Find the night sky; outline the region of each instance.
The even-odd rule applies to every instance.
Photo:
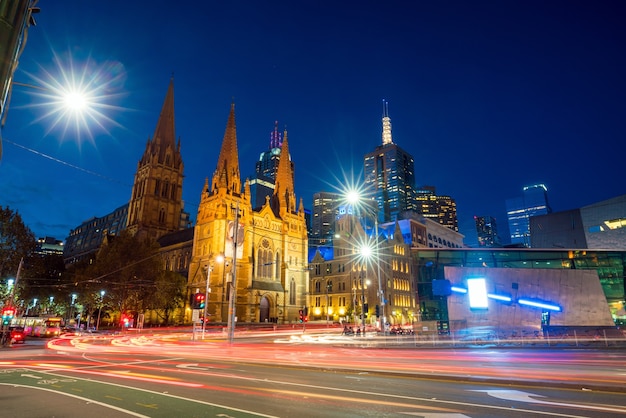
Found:
[[[505,199],[520,195],[523,186],[540,182],[547,185],[552,210],[561,211],[588,205],[626,193],[623,161],[626,150],[626,2],[620,1],[304,1],[130,1],[40,0],[36,27],[31,27],[14,81],[48,88],[73,77],[96,90],[98,115],[86,116],[86,124],[77,124],[59,113],[39,89],[15,85],[2,135],[4,152],[0,167],[0,204],[18,211],[37,237],[51,236],[61,240],[85,220],[106,215],[129,200],[136,167],[155,128],[170,79],[174,75],[176,131],[181,141],[185,172],[183,197],[194,221],[203,184],[214,172],[231,102],[235,101],[240,165],[243,179],[253,173],[259,154],[267,149],[275,121],[288,130],[290,149],[295,166],[296,195],[310,209],[313,192],[334,191],[362,177],[363,156],[381,143],[382,99],[388,100],[394,141],[414,156],[417,185],[434,185],[438,193],[456,199],[460,229],[467,245],[476,246],[473,215],[496,216],[501,236],[506,236]]]

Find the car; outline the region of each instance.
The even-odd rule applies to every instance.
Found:
[[[16,343],[25,343],[26,338],[24,330],[24,328],[19,326],[11,326],[10,328],[9,326],[11,342]]]

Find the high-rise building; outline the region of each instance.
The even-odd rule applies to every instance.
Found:
[[[437,195],[434,186],[423,186],[416,191],[415,200],[416,211],[426,218],[430,219],[454,231],[458,232],[458,220],[455,200],[449,196],[441,195]]]
[[[312,225],[310,238],[314,240],[316,244],[325,245],[331,242],[334,235],[335,223],[339,210],[340,203],[342,200],[342,195],[338,193],[328,192],[318,192],[313,195],[313,204],[311,225]]]
[[[180,138],[176,143],[174,116],[174,86],[172,77],[170,82],[153,138],[147,141],[145,152],[138,163],[128,211],[128,218],[127,227],[132,233],[156,239],[168,233],[184,229],[181,219],[186,219],[183,209],[182,197],[183,175],[184,164],[182,160]]]
[[[415,185],[414,162],[413,157],[392,141],[392,133],[391,122],[388,112],[388,103],[383,100],[382,137],[382,144],[377,146],[375,150],[365,155],[364,164],[365,185],[375,198],[378,204],[378,220],[382,223],[396,220],[400,212],[408,210],[415,210]]]
[[[498,235],[496,219],[491,216],[474,216],[479,247],[499,247],[501,244]]]
[[[552,212],[551,208],[548,202],[547,187],[543,184],[536,184],[529,186],[525,186],[521,196],[506,200],[507,215],[510,235],[510,240],[512,245],[519,245],[527,247],[531,247],[530,230],[530,224],[529,220],[532,216],[548,214]]]
[[[276,121],[274,128],[270,135],[270,142],[268,150],[261,153],[258,161],[256,162],[255,173],[250,180],[251,201],[254,208],[261,208],[266,202],[266,198],[268,198],[274,193],[276,175],[281,155],[282,146],[284,137],[288,137],[286,129],[283,134],[278,131],[278,121]]]

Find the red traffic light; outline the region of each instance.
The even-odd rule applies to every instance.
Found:
[[[4,308],[2,312],[2,316],[5,317],[13,317],[15,314],[15,309],[13,308]]]

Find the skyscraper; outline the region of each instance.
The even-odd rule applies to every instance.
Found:
[[[342,199],[342,194],[330,192],[318,192],[313,195],[313,205],[311,225],[311,238],[319,244],[325,244],[332,240],[334,233],[335,223],[339,209],[339,205]]]
[[[522,245],[526,247],[530,247],[530,224],[529,219],[531,216],[548,214],[552,212],[551,208],[548,203],[547,188],[544,184],[537,184],[524,187],[522,196],[509,199],[506,200],[507,215],[510,235],[511,244],[516,245]]]
[[[496,219],[490,216],[474,216],[479,247],[499,247],[500,245],[497,228]]]
[[[280,160],[283,141],[287,134],[286,130],[282,133],[278,131],[278,121],[276,121],[274,129],[270,134],[270,141],[269,148],[265,151],[261,153],[259,159],[256,163],[255,172],[250,180],[251,200],[254,209],[262,207],[265,203],[266,198],[271,196],[274,192],[275,182],[278,165]]]
[[[369,192],[371,192],[378,204],[378,222],[388,222],[396,220],[400,212],[408,210],[415,210],[415,185],[414,162],[413,157],[399,146],[393,142],[391,122],[388,112],[388,103],[383,100],[382,137],[382,144],[377,146],[375,150],[367,154],[364,159],[365,184]]]
[[[449,196],[437,195],[434,186],[422,186],[416,191],[415,198],[415,202],[416,210],[424,216],[454,231],[458,232],[458,220],[455,200]]]

